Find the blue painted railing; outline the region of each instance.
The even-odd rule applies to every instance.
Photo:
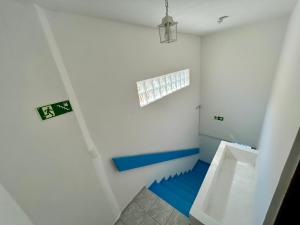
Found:
[[[199,148],[193,148],[189,149],[179,150],[173,151],[163,152],[144,154],[128,156],[116,157],[112,158],[113,161],[116,167],[119,171],[123,171],[141,167],[149,165],[179,158],[190,156],[199,153]]]

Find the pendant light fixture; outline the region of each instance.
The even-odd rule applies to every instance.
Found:
[[[169,43],[173,42],[177,40],[177,26],[178,22],[175,22],[172,17],[168,15],[168,0],[165,0],[166,14],[166,15],[162,20],[161,24],[159,25],[158,26],[159,29],[160,43]]]

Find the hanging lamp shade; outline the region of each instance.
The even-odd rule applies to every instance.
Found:
[[[159,28],[160,43],[169,43],[173,42],[177,40],[177,25],[178,23],[174,21],[172,17],[167,15],[162,19],[162,23],[158,26]]]
[[[165,0],[166,14],[166,15],[162,20],[161,24],[159,25],[158,26],[159,29],[160,43],[169,43],[173,42],[177,40],[177,26],[178,22],[175,22],[172,17],[168,15],[168,2],[169,1]]]

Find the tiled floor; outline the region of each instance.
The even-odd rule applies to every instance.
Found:
[[[183,215],[163,200],[158,197],[153,193],[144,187],[141,191],[134,199],[126,208],[122,213],[120,218],[115,225],[189,225],[189,219]]]

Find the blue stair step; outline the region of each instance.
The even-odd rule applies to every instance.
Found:
[[[169,181],[163,181],[165,182],[161,182],[161,185],[165,186],[167,188],[171,191],[187,201],[187,202],[191,203],[193,202],[193,198],[194,198],[192,194],[187,191],[183,189],[180,188],[180,186],[177,186],[173,185],[173,183]]]
[[[183,177],[179,177],[178,180],[179,180],[192,188],[192,189],[197,191],[198,187],[198,183],[195,177],[187,176],[181,176]]]
[[[173,179],[169,181],[173,183],[173,185],[178,186],[183,189],[192,194],[192,195],[196,195],[197,193],[198,192],[191,187],[183,182],[182,182],[178,179]]]
[[[209,167],[209,164],[205,162],[199,160],[196,164],[193,169],[193,172],[198,173],[200,175],[204,175],[206,174]]]
[[[185,179],[181,178],[176,179],[172,180],[176,185],[179,185],[184,188],[188,190],[192,193],[194,194],[198,193],[198,189],[194,184],[190,183],[188,183]]]
[[[162,185],[156,182],[152,184],[149,189],[156,194],[162,199],[169,203],[171,205],[183,214],[188,217],[189,216],[189,212],[191,205],[190,203],[183,199],[166,188]]]
[[[205,162],[199,160],[195,165],[191,171],[184,172],[180,174],[164,179],[159,183],[155,182],[148,188],[153,192],[161,198],[167,202],[183,214],[188,217],[190,209],[197,195],[209,167],[209,164]]]

